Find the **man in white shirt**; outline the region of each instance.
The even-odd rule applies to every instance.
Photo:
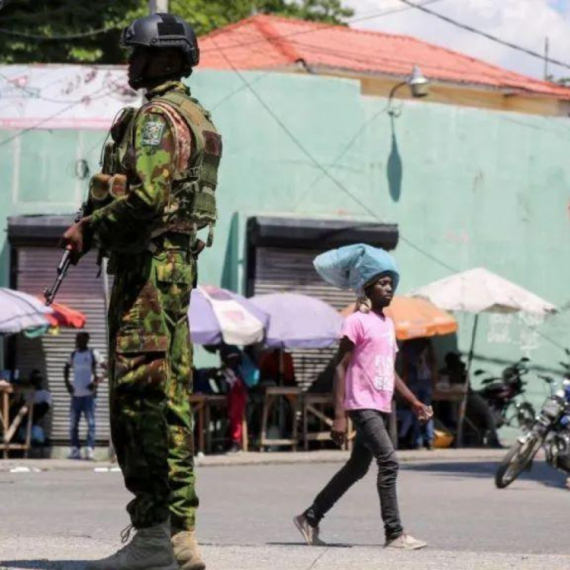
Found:
[[[95,412],[96,388],[101,379],[97,374],[97,365],[101,365],[101,358],[95,350],[90,349],[88,345],[90,337],[87,332],[81,332],[76,335],[76,349],[71,354],[64,368],[64,378],[67,389],[72,398],[70,410],[70,430],[71,448],[70,459],[81,459],[79,433],[79,425],[82,413],[87,423],[87,444],[86,459],[94,460],[95,434]],[[73,384],[70,380],[70,369],[73,369]]]

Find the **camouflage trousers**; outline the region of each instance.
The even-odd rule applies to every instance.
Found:
[[[115,278],[109,310],[109,333],[110,409],[112,439],[127,489],[136,495],[127,507],[134,528],[145,528],[164,521],[170,515],[173,526],[187,531],[194,528],[198,498],[195,491],[193,424],[189,400],[192,389],[192,347],[189,335],[187,314],[195,271],[195,262],[190,253],[183,250],[167,250],[153,254],[143,254],[121,259]]]

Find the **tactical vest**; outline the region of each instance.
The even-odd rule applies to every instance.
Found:
[[[194,99],[178,91],[173,90],[155,98],[141,109],[149,106],[161,108],[171,125],[177,147],[174,170],[169,198],[161,220],[152,229],[153,237],[169,232],[196,235],[197,231],[207,226],[209,230],[207,246],[213,243],[213,229],[217,218],[216,201],[217,176],[222,152],[222,139],[211,120],[210,114]],[[112,200],[128,193],[128,182],[134,173],[135,151],[134,130],[139,113],[131,106],[123,110],[111,129],[111,140],[103,146],[102,173],[93,177],[90,186],[90,195],[95,207],[100,207]],[[186,129],[180,127],[181,119],[191,132],[191,141],[181,136]]]

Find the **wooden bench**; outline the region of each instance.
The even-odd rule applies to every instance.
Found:
[[[3,450],[3,458],[8,459],[10,450],[23,450],[26,458],[31,447],[31,438],[34,404],[34,390],[31,388],[26,388],[4,383],[0,385],[0,430],[2,434],[2,439],[0,446]],[[24,443],[12,443],[13,438],[27,415],[26,430],[26,437]],[[10,408],[11,400],[22,395],[24,398],[24,403],[12,420],[10,417]]]
[[[296,387],[267,387],[264,394],[262,411],[260,443],[260,451],[265,451],[265,448],[271,446],[290,446],[293,451],[297,451],[298,441],[297,417],[300,410],[301,390]],[[267,430],[270,413],[272,412],[276,403],[281,404],[282,399],[288,401],[291,407],[290,429],[291,437],[287,438],[275,439],[267,437]]]
[[[228,399],[227,395],[211,395],[201,395],[204,399],[204,417],[203,430],[206,429],[205,442],[205,453],[212,453],[213,435],[213,431],[211,428],[211,414],[212,408],[219,408],[223,409],[228,407]],[[249,449],[249,444],[248,431],[247,416],[244,415],[242,435],[242,450],[246,453]]]
[[[302,397],[302,420],[303,424],[302,433],[302,439],[304,443],[304,449],[308,450],[310,441],[329,441],[334,418],[334,399],[332,393],[304,393]],[[351,449],[355,435],[350,419],[348,419],[347,426],[347,435],[343,449]],[[315,418],[319,420],[319,431],[310,431],[309,426],[310,421]],[[327,415],[326,410],[328,408],[333,411]]]
[[[206,396],[202,394],[192,394],[190,397],[190,403],[192,412],[195,420],[194,423],[194,433],[197,437],[198,444],[195,452],[205,452],[205,420]]]

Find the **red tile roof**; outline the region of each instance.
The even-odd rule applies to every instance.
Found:
[[[515,73],[448,49],[407,36],[359,30],[345,27],[265,15],[257,15],[200,37],[201,68],[254,70],[292,68],[300,61],[320,70],[399,77],[406,77],[411,73],[413,65],[419,65],[423,73],[432,80],[570,100],[570,89]]]

